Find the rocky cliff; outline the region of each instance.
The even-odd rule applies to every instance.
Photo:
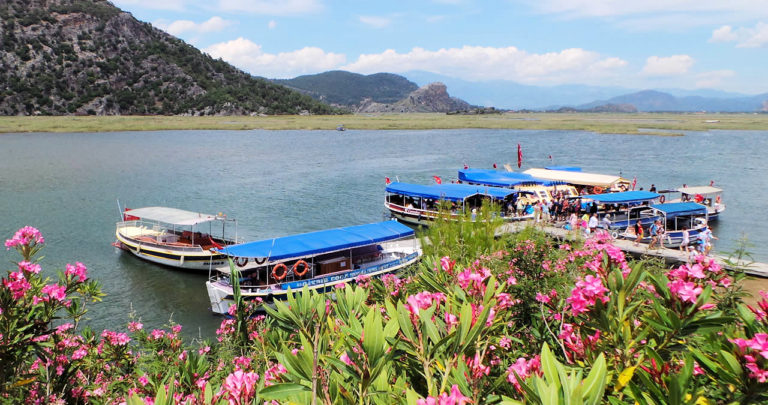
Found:
[[[135,18],[104,0],[0,0],[0,115],[123,114],[155,114],[224,115],[235,114],[330,113],[338,111],[329,106],[281,86],[249,75],[220,60],[216,60],[178,39]]]
[[[445,112],[462,111],[470,109],[470,105],[464,101],[457,98],[450,97],[447,91],[447,87],[443,83],[435,82],[415,90],[402,100],[391,104],[376,103],[369,99],[362,102],[358,107],[356,112],[363,113],[378,113],[387,112],[406,113]]]

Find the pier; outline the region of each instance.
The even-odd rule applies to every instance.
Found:
[[[671,264],[686,263],[688,260],[688,254],[677,249],[662,248],[654,249],[649,249],[647,244],[634,245],[633,241],[624,239],[613,239],[613,245],[619,248],[626,253],[636,257],[653,257],[663,259],[666,263]],[[746,275],[768,278],[768,263],[751,262],[735,263],[730,263],[727,257],[716,255],[711,256],[720,266],[726,269],[734,271],[744,271]],[[548,225],[534,227],[544,232],[552,238],[561,241],[584,239],[583,233],[579,231],[573,231],[567,230],[561,227]],[[500,233],[517,233],[529,226],[535,226],[529,220],[525,222],[512,222],[504,224],[500,229]]]

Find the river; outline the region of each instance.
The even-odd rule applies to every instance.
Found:
[[[553,165],[581,166],[586,171],[638,178],[638,187],[674,188],[683,185],[707,185],[712,181],[725,190],[726,211],[714,228],[717,252],[732,250],[743,235],[754,245],[750,250],[758,261],[768,261],[768,232],[761,224],[768,197],[768,131],[730,131],[688,132],[680,137],[609,135],[577,131],[485,130],[413,131],[174,131],[52,134],[0,134],[0,238],[7,239],[24,224],[39,228],[47,240],[42,265],[47,274],[53,275],[67,263],[82,262],[88,267],[90,276],[100,280],[107,298],[92,307],[89,324],[96,328],[122,329],[133,311],[148,328],[159,327],[171,319],[184,325],[186,336],[212,336],[221,319],[210,314],[204,276],[158,267],[113,248],[115,222],[119,219],[116,200],[128,207],[161,205],[208,213],[222,212],[239,221],[239,236],[251,240],[378,221],[383,218],[384,179],[430,184],[433,174],[451,181],[460,167],[490,168],[492,164],[515,163],[518,142],[523,146],[523,169]],[[5,264],[18,258],[15,254],[3,250],[0,256]]]

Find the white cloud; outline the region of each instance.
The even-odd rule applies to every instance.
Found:
[[[723,80],[731,78],[737,74],[731,70],[719,70],[717,71],[704,72],[696,75],[695,88],[714,88],[719,87],[723,84]]]
[[[626,61],[616,58],[604,58],[597,53],[577,48],[568,49],[558,52],[539,54],[528,53],[515,47],[496,48],[489,47],[465,46],[461,48],[440,49],[435,51],[415,47],[409,53],[399,53],[393,50],[387,50],[378,54],[363,54],[354,62],[341,68],[360,73],[392,72],[399,73],[415,70],[422,70],[469,80],[509,80],[530,83],[562,83],[571,80],[587,81],[594,78],[610,76],[627,65]]]
[[[273,20],[270,20],[268,23],[268,27],[269,29],[273,29],[277,27],[277,22]]]
[[[261,46],[247,39],[241,37],[231,41],[215,44],[202,50],[216,58],[220,58],[252,74],[272,78],[289,78],[304,74],[321,72],[335,69],[346,62],[346,57],[342,54],[329,53],[315,47],[307,47],[291,52],[283,52],[276,54],[264,53]]]
[[[713,31],[710,42],[737,42],[737,47],[748,48],[763,47],[768,45],[768,24],[759,21],[753,28],[743,27],[735,29],[728,25],[723,26]]]
[[[728,42],[737,40],[738,38],[737,34],[733,31],[731,26],[725,25],[713,31],[712,35],[709,41],[712,42]]]
[[[389,18],[373,16],[360,16],[359,21],[374,28],[383,28],[388,26],[392,22]]]
[[[166,20],[158,20],[152,24],[172,35],[178,36],[185,33],[204,33],[220,31],[229,26],[234,25],[233,21],[225,20],[215,15],[208,20],[201,23],[196,23],[189,20],[179,20],[168,23]]]
[[[128,9],[143,8],[157,10],[168,10],[181,11],[185,10],[185,1],[183,0],[112,0],[114,5],[124,10]]]
[[[323,9],[323,7],[319,0],[218,0],[218,8],[222,10],[240,12],[245,12],[263,15],[288,15],[309,14],[317,12]]]
[[[668,57],[650,56],[652,57],[647,58],[646,63],[641,73],[648,76],[672,76],[686,74],[694,63],[694,59],[687,55],[673,55]]]

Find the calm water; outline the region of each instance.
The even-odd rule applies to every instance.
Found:
[[[434,174],[452,180],[463,163],[480,168],[516,161],[516,143],[521,143],[525,155],[523,169],[553,164],[582,166],[586,171],[638,177],[638,186],[648,188],[652,182],[659,188],[709,184],[710,180],[726,190],[724,200],[729,208],[714,229],[720,239],[715,248],[721,251],[732,248],[736,239],[745,234],[755,246],[751,250],[760,261],[768,261],[768,231],[763,223],[768,195],[768,132],[726,131],[687,134],[683,137],[606,135],[566,131],[461,130],[448,131],[343,131],[182,131],[67,134],[0,134],[0,240],[8,239],[17,228],[30,224],[40,229],[46,238],[44,269],[52,275],[65,264],[80,261],[87,265],[91,276],[102,281],[106,301],[93,307],[91,324],[97,328],[123,328],[132,309],[149,328],[162,326],[171,318],[184,325],[187,335],[211,336],[221,319],[209,314],[204,276],[165,269],[143,262],[112,247],[115,223],[119,218],[116,200],[129,207],[160,205],[210,213],[223,212],[239,221],[239,235],[251,240],[382,220],[384,176],[408,182],[429,183]],[[17,258],[12,252],[1,251],[3,264]]]

